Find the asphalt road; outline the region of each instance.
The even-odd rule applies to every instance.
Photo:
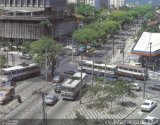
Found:
[[[160,118],[160,111],[159,113],[160,109],[160,101],[157,101],[157,105],[158,104],[151,112],[144,112],[140,110],[142,109],[138,108],[133,112],[133,113],[129,115],[126,119],[131,120],[140,120],[142,123],[142,120],[146,118],[148,116],[150,116]],[[134,125],[133,123],[132,125]]]

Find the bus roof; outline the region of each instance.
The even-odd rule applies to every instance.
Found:
[[[27,67],[34,66],[37,64],[33,63],[31,64],[30,64],[27,66],[23,66],[21,65],[7,68],[0,69],[2,70],[5,71],[11,71],[16,70],[23,69]]]
[[[127,68],[131,68],[139,70],[145,70],[145,68],[136,66],[131,65],[127,64],[117,64],[117,66],[126,67]]]
[[[83,60],[83,62],[85,62],[87,64],[93,65],[93,61],[89,60]],[[99,64],[94,62],[94,65],[97,66],[105,67],[105,64],[106,63],[101,63]],[[106,66],[109,68],[116,68],[117,66],[118,65],[110,64],[112,65],[108,64]]]
[[[81,80],[81,79],[77,80],[69,79],[63,84],[61,85],[63,86],[73,88],[78,84],[79,84],[79,83]],[[78,72],[74,74],[74,77],[76,77],[80,78],[81,76],[81,72]],[[87,74],[86,73],[82,73],[82,79],[83,80]]]

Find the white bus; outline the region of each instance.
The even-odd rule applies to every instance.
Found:
[[[118,67],[116,72],[117,72],[118,75],[122,76],[131,77],[129,78],[134,78],[142,80],[144,80],[144,78],[148,78],[148,73],[146,69],[144,68],[133,66],[125,64],[117,64]]]
[[[24,79],[35,77],[39,75],[40,73],[40,68],[34,63],[30,64],[20,65],[16,66],[7,68],[2,68],[1,71],[1,79],[3,82],[6,81],[14,81],[14,82]]]
[[[80,92],[81,87],[84,87],[86,84],[87,75],[86,73],[82,73],[82,85],[81,82],[81,72],[77,72],[73,75],[73,79],[69,79],[64,83],[62,85],[61,91],[61,95],[63,99],[68,99],[72,100],[75,99],[76,95]]]
[[[106,72],[105,71],[105,63],[101,62],[103,63],[98,63],[94,62],[94,74],[100,74],[104,75],[106,73],[107,77],[108,76],[112,76],[115,75],[115,70],[116,72],[117,65],[112,64],[114,65],[108,65],[107,63],[106,68]],[[93,61],[85,60],[83,60],[81,64],[84,65],[82,67],[82,71],[87,72],[85,73],[91,74],[92,73]],[[81,70],[81,66],[79,66],[78,69]]]

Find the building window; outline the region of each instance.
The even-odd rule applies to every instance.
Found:
[[[20,0],[17,0],[17,4],[19,7],[21,3]]]
[[[27,0],[27,6],[30,6],[31,4],[31,0]]]
[[[33,0],[33,6],[37,5],[37,0]]]
[[[4,4],[4,0],[0,0],[0,4]]]

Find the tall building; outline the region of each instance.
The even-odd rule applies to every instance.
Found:
[[[124,4],[125,0],[109,0],[108,3],[109,7],[112,8],[118,8],[124,6]]]
[[[4,39],[8,39],[12,42],[14,42],[26,40],[33,40],[38,39],[44,36],[50,36],[52,37],[57,36],[64,33],[65,29],[63,29],[63,27],[68,26],[66,29],[68,30],[69,30],[69,26],[72,26],[72,24],[67,24],[66,20],[65,22],[66,17],[64,14],[64,10],[66,9],[67,5],[67,0],[0,0],[0,41]]]
[[[87,4],[93,6],[97,9],[100,9],[102,7],[107,6],[107,0],[68,0],[68,3],[82,3]]]
[[[107,5],[107,0],[85,0],[85,4],[88,4],[95,7],[96,9],[100,9],[100,8],[108,6]]]

